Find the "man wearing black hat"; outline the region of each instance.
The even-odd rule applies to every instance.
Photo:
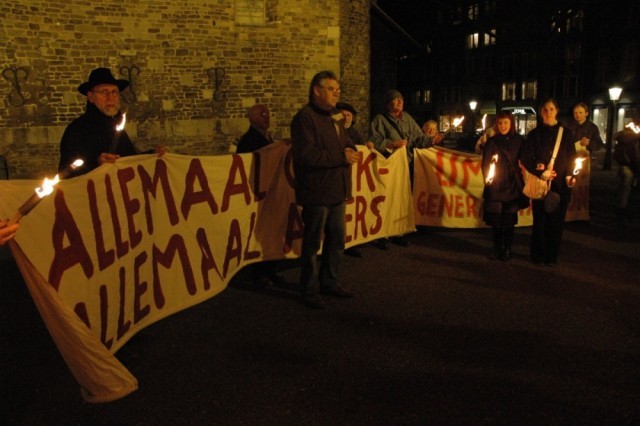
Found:
[[[113,163],[120,157],[134,155],[138,153],[125,130],[116,130],[116,126],[122,122],[122,114],[120,110],[120,92],[129,86],[129,81],[121,79],[115,79],[109,68],[97,68],[91,72],[88,81],[83,83],[78,87],[78,91],[87,97],[86,112],[68,125],[61,140],[59,170],[65,169],[75,160],[79,158],[84,160],[84,166],[72,172],[71,177],[86,173],[105,163]],[[157,147],[155,152],[164,153],[164,147]]]

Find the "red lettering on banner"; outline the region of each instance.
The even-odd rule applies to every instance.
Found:
[[[84,322],[87,327],[91,328],[87,310],[86,305],[84,302],[77,303],[74,309],[74,311],[79,318]]]
[[[196,236],[202,254],[201,263],[201,271],[204,283],[204,289],[208,290],[212,287],[209,278],[209,271],[213,269],[222,281],[223,276],[221,275],[211,251],[205,230],[202,227],[197,229]]]
[[[146,292],[149,284],[145,281],[140,281],[140,268],[146,261],[148,256],[146,252],[141,252],[134,260],[134,294],[133,307],[134,323],[137,323],[150,313],[150,305],[147,304],[142,307],[141,298]]]
[[[109,175],[105,175],[105,182],[106,196],[110,211],[116,247],[116,254],[119,259],[128,253],[129,247],[128,241],[123,241],[121,228],[114,195],[111,183],[111,179]]]
[[[225,212],[229,209],[230,199],[232,195],[240,194],[244,194],[245,204],[250,205],[251,201],[250,189],[247,181],[247,177],[241,155],[234,154],[231,156],[232,162],[229,173],[223,196],[221,211]],[[239,175],[240,182],[236,184],[236,175]]]
[[[225,258],[223,268],[223,277],[226,277],[229,268],[229,264],[232,259],[237,259],[236,267],[240,264],[242,256],[241,232],[238,220],[232,219],[230,226],[228,240],[226,250]]]
[[[253,169],[254,177],[254,202],[262,201],[265,197],[267,191],[260,191],[260,182],[261,160],[261,154],[258,152],[253,152],[253,157],[254,165]]]
[[[449,180],[444,177],[444,152],[436,149],[436,165],[434,169],[437,177],[439,185],[442,187],[452,186],[454,181]]]
[[[350,214],[345,214],[345,221],[348,225],[353,219],[354,223],[354,228],[353,236],[347,234],[346,239],[347,243],[353,240],[358,238],[358,228],[360,228],[363,238],[367,238],[368,232],[366,225],[367,201],[366,197],[358,195],[347,202],[347,204],[351,204],[355,203],[355,216]]]
[[[119,289],[119,312],[117,324],[117,339],[119,340],[130,328],[131,324],[130,320],[125,321],[125,308],[126,296],[125,298],[126,290],[126,279],[125,268],[121,267],[119,271],[120,284]]]
[[[449,177],[445,179],[445,166],[444,161],[445,155],[444,151],[436,150],[436,163],[435,172],[441,187],[452,187],[457,186],[465,189],[468,187],[470,179],[470,175],[478,176],[481,172],[481,163],[473,159],[462,157],[456,154],[446,154],[449,158]],[[459,172],[458,168],[461,168],[462,178],[460,182],[457,182]]]
[[[206,202],[208,204],[212,214],[218,213],[218,206],[210,190],[207,177],[202,167],[201,161],[198,159],[193,159],[190,163],[185,179],[185,194],[184,192],[181,205],[181,209],[184,219],[187,219],[191,208],[195,204]],[[196,192],[193,187],[197,178],[201,191]]]
[[[246,247],[244,255],[244,260],[249,260],[257,258],[260,256],[260,252],[255,250],[249,250],[251,238],[252,238],[255,227],[256,221],[257,216],[255,212],[252,212],[250,220],[250,225],[249,232],[247,238]]]
[[[358,161],[356,171],[356,187],[358,192],[361,191],[362,185],[362,177],[364,174],[368,188],[371,192],[375,192],[375,181],[372,173],[372,169],[371,164],[378,155],[372,152],[365,157],[361,154]]]
[[[100,338],[103,344],[108,348],[112,347],[113,342],[113,338],[107,339],[108,312],[108,297],[107,286],[101,285],[99,289],[100,311],[101,323]]]
[[[92,221],[94,236],[95,236],[96,254],[98,262],[98,266],[100,271],[105,269],[114,263],[115,259],[115,250],[113,249],[106,250],[105,248],[104,235],[102,229],[102,223],[100,218],[94,181],[90,179],[87,183],[87,190],[89,201],[89,208]]]
[[[285,239],[283,247],[283,252],[286,254],[291,252],[293,248],[293,243],[295,240],[302,239],[303,235],[303,229],[304,225],[299,211],[295,203],[290,203],[288,211],[287,225]]]
[[[422,216],[433,217],[443,217],[446,210],[447,217],[455,217],[459,218],[472,217],[479,218],[479,210],[478,206],[479,200],[470,195],[451,194],[447,195],[443,194],[428,194],[423,191],[418,195],[417,202],[417,207],[418,211]]]
[[[160,251],[154,244],[152,250],[153,287],[153,294],[156,307],[160,309],[165,305],[165,298],[161,287],[158,264],[166,268],[170,268],[177,252],[180,260],[187,290],[190,295],[194,295],[197,291],[194,277],[189,259],[187,249],[182,235],[174,234],[170,239],[165,252]]]
[[[371,201],[371,212],[375,215],[376,221],[372,227],[369,230],[371,234],[375,234],[379,232],[383,225],[380,207],[378,206],[386,200],[386,195],[380,195],[375,197]]]
[[[142,232],[136,230],[133,216],[140,211],[140,201],[137,199],[131,199],[127,183],[135,178],[135,172],[132,167],[118,170],[117,175],[123,199],[123,202],[127,220],[129,240],[132,249],[136,247],[142,240]]]
[[[63,191],[58,190],[54,197],[55,219],[52,230],[52,244],[54,251],[53,259],[49,270],[48,281],[57,292],[59,288],[62,276],[65,271],[78,264],[82,267],[85,276],[90,277],[94,274],[94,266],[82,238],[80,231],[69,210],[65,202]],[[69,243],[68,247],[64,247],[65,236]]]
[[[138,171],[140,178],[143,193],[145,201],[145,214],[148,234],[153,235],[153,222],[152,211],[149,199],[149,193],[156,199],[158,184],[161,183],[170,223],[173,225],[177,224],[179,220],[177,209],[169,181],[168,176],[166,163],[162,160],[157,160],[153,180],[144,168],[139,164]]]
[[[467,195],[466,198],[466,217],[478,217],[479,208],[478,210],[476,207],[477,203],[479,200],[474,197]]]

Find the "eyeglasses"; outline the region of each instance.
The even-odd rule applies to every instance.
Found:
[[[115,89],[110,89],[112,90],[106,89],[102,89],[104,90],[92,90],[92,92],[103,97],[111,96],[114,97],[118,97],[121,95],[120,94],[119,90]]]
[[[336,93],[341,93],[341,89],[329,86],[330,87],[318,86],[320,87],[329,91],[329,92]]]

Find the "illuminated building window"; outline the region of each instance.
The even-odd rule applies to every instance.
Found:
[[[475,34],[469,34],[467,37],[467,48],[470,49],[474,49],[479,47],[479,42],[480,38],[478,33],[473,33]]]
[[[427,89],[424,89],[422,93],[422,102],[423,104],[427,104],[431,103],[431,90]]]
[[[473,21],[478,19],[479,17],[479,4],[476,3],[468,6],[468,18]]]
[[[515,100],[516,98],[516,83],[514,82],[507,82],[502,84],[502,100]]]
[[[537,81],[526,81],[522,83],[522,99],[535,99],[537,95]]]

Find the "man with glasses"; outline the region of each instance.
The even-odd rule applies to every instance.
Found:
[[[125,130],[116,130],[116,126],[122,122],[122,114],[120,110],[120,92],[127,88],[130,83],[126,80],[114,78],[109,68],[98,68],[91,71],[88,81],[83,83],[78,87],[78,91],[87,97],[86,112],[69,124],[63,135],[60,146],[60,155],[59,170],[65,169],[75,160],[79,158],[84,160],[84,166],[72,172],[72,176],[86,173],[105,163],[113,163],[120,157],[138,154]],[[154,150],[160,154],[165,153],[165,147],[159,146]]]
[[[321,310],[325,305],[319,294],[343,298],[353,297],[352,293],[338,285],[338,271],[345,243],[345,203],[351,196],[351,179],[350,166],[358,160],[359,155],[342,125],[342,115],[336,108],[340,93],[339,83],[335,74],[330,71],[321,71],[314,76],[309,87],[309,102],[294,117],[291,124],[293,163],[296,181],[296,201],[302,208],[302,218],[304,226],[301,257],[300,288],[303,302],[306,306]],[[322,260],[318,273],[317,254],[322,241]]]

